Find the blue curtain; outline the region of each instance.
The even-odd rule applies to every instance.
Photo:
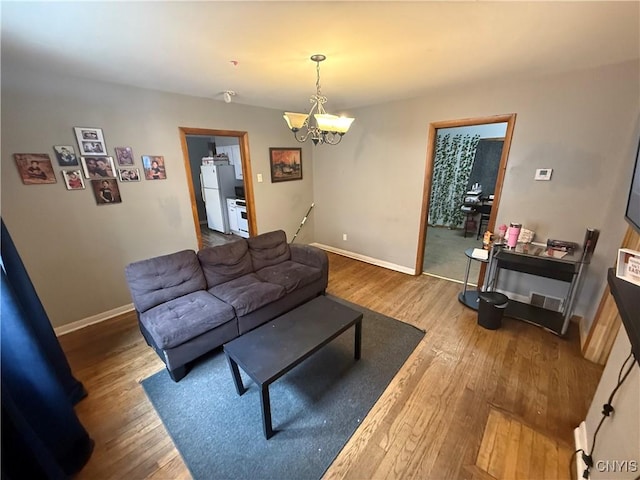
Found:
[[[68,363],[47,316],[3,221],[1,221],[1,256],[2,264],[1,287],[1,344],[2,466],[2,479],[14,480],[29,478],[65,479],[70,477],[84,466],[90,457],[94,444],[77,417],[73,406],[87,394],[81,383],[74,378]]]

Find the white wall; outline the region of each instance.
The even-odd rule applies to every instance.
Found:
[[[417,98],[354,110],[355,122],[339,147],[318,149],[314,155],[314,178],[317,242],[411,269],[415,268],[426,160],[427,130],[431,122],[515,113],[517,117],[497,221],[502,224],[517,220],[544,239],[551,237],[582,242],[586,226],[601,229],[599,243],[578,300],[576,312],[591,321],[606,281],[606,268],[612,265],[626,227],[623,217],[637,139],[635,127],[640,110],[640,88],[639,63],[635,61],[606,67],[543,78],[526,78],[518,81],[477,83],[466,87],[454,87]],[[552,182],[533,181],[535,168],[554,168]],[[348,233],[348,241],[342,241],[342,233]]]
[[[292,238],[313,199],[311,146],[303,146],[303,180],[274,184],[270,183],[269,147],[298,146],[282,119],[280,111],[246,106],[59,76],[2,63],[2,179],[2,216],[54,327],[98,316],[132,303],[124,278],[124,266],[130,262],[183,249],[198,249],[178,127],[195,127],[248,132],[252,170],[254,175],[262,172],[264,183],[254,182],[258,232],[282,228]],[[76,145],[73,126],[102,127],[109,153],[117,146],[131,146],[140,169],[142,154],[164,155],[168,179],[120,184],[123,203],[97,206],[91,190],[66,191],[53,151],[53,145]],[[47,185],[23,185],[13,158],[13,153],[49,153],[59,182]],[[295,241],[305,244],[313,240],[313,217]]]
[[[591,479],[635,479],[640,473],[640,368],[634,358],[630,363],[625,364],[623,371],[625,372],[630,364],[634,365],[631,372],[617,392],[612,402],[614,413],[604,420],[597,437],[593,457],[595,468],[591,469]],[[593,436],[602,417],[603,405],[608,402],[609,397],[617,384],[619,372],[631,350],[631,345],[623,325],[621,326],[585,420],[588,445],[587,452],[593,449]],[[635,468],[620,468],[623,464],[618,464],[620,469],[625,471],[613,471],[613,463],[615,461],[635,461]],[[608,466],[596,462],[611,461]]]
[[[2,63],[2,214],[55,327],[113,310],[131,302],[123,277],[124,266],[132,261],[185,248],[197,248],[178,134],[178,126],[248,131],[259,232],[283,228],[291,239],[312,201],[316,205],[297,241],[315,241],[410,269],[415,266],[426,155],[427,129],[430,122],[509,113],[518,114],[498,219],[501,224],[517,219],[544,238],[549,236],[581,242],[587,225],[601,229],[600,240],[579,299],[577,312],[591,320],[604,286],[606,268],[612,265],[626,225],[623,214],[637,142],[640,82],[638,61],[546,78],[528,78],[520,81],[481,83],[354,111],[356,121],[339,146],[303,147],[303,180],[270,184],[268,147],[298,146],[283,124],[280,111],[252,107],[51,75]],[[97,206],[90,190],[67,192],[60,178],[56,185],[22,185],[12,155],[16,153],[48,153],[53,157],[53,145],[74,143],[73,126],[102,127],[109,150],[121,145],[132,145],[138,167],[140,154],[165,155],[168,179],[122,185],[123,204]],[[552,182],[533,182],[534,169],[542,167],[555,168]],[[256,174],[263,173],[264,183],[255,182]]]

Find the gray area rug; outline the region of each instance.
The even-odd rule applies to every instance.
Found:
[[[443,227],[428,226],[427,231],[423,269],[424,273],[460,282],[464,280],[468,258],[464,253],[467,248],[482,248],[482,237],[476,241],[476,233],[468,233],[466,239],[462,230],[453,230]],[[477,284],[481,262],[472,260],[469,277],[469,283]]]
[[[319,479],[330,465],[424,335],[423,331],[404,323],[339,299],[331,298],[363,312],[362,357],[358,362],[353,359],[354,329],[350,329],[270,386],[272,418],[276,434],[268,441],[263,436],[259,389],[241,370],[243,381],[248,391],[241,396],[237,395],[226,359],[220,348],[196,363],[186,377],[178,383],[173,382],[164,370],[142,381],[142,385],[181,454],[194,479]]]

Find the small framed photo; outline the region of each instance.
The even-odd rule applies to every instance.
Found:
[[[26,154],[14,154],[14,158],[16,162],[18,170],[24,184],[28,185],[37,184],[48,184],[57,183],[50,157],[48,154]]]
[[[144,155],[142,157],[143,167],[145,175],[145,179],[149,180],[166,179],[166,173],[164,160],[164,156],[150,156]]]
[[[270,158],[271,179],[272,183],[279,182],[302,179],[301,148],[269,148]]]
[[[118,170],[119,178],[121,182],[136,182],[140,181],[140,174],[138,168],[122,168]]]
[[[65,167],[70,166],[78,166],[79,164],[73,146],[64,145],[64,146],[53,146],[57,159],[59,166]]]
[[[85,185],[82,172],[80,169],[75,170],[62,170],[61,173],[63,177],[67,190],[81,190],[85,189]]]
[[[81,162],[85,177],[89,179],[114,178],[116,177],[116,171],[113,159],[112,157],[92,156],[88,156],[86,157],[81,157]]]
[[[616,267],[616,275],[617,277],[626,281],[640,286],[640,251],[624,248],[618,249],[618,255]]]
[[[116,178],[106,178],[101,180],[93,179],[91,181],[92,189],[98,205],[103,205],[121,203],[122,201]]]
[[[81,155],[106,155],[106,148],[103,135],[102,130],[98,128],[82,127],[74,127],[74,130]]]
[[[130,166],[134,165],[134,160],[132,151],[131,147],[115,147],[116,157],[118,164],[122,166]]]

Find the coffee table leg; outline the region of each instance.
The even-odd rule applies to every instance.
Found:
[[[354,354],[354,358],[358,361],[361,357],[361,347],[362,325],[362,319],[355,323],[355,337]]]
[[[261,401],[263,424],[264,433],[266,440],[272,437],[274,433],[272,426],[271,414],[270,405],[270,401],[268,385],[261,385]]]
[[[226,355],[228,362],[232,375],[234,382],[235,387],[238,395],[242,395],[245,391],[242,381],[237,363],[228,355]]]

